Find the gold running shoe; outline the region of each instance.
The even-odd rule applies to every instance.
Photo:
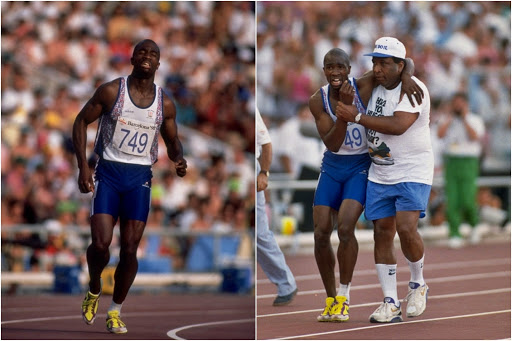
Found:
[[[327,322],[331,321],[331,317],[330,310],[331,312],[331,307],[334,303],[335,302],[335,298],[331,297],[327,297],[326,300],[326,305],[323,312],[319,315],[317,317],[317,321],[320,322]]]
[[[125,324],[121,321],[120,317],[119,312],[114,310],[115,311],[111,311],[107,312],[106,326],[108,331],[112,333],[118,334],[122,334],[127,333],[127,329]]]
[[[94,295],[88,291],[82,303],[82,315],[84,320],[86,324],[91,325],[94,321],[96,317],[96,314],[98,307],[99,298],[101,294],[101,290],[97,295]]]
[[[349,320],[349,305],[347,301],[347,297],[343,296],[336,296],[335,299],[334,303],[331,307],[330,312],[331,320],[329,321],[336,322],[345,322]]]

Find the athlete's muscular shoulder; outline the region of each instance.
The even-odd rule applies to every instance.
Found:
[[[165,119],[170,118],[175,119],[176,115],[176,107],[173,101],[168,95],[165,91],[162,91],[163,103],[163,108],[164,110],[163,115]]]
[[[324,110],[323,107],[322,95],[320,89],[318,89],[310,98],[309,103],[309,107],[311,112],[315,118],[319,115],[322,114]]]
[[[104,111],[110,110],[114,105],[117,99],[120,87],[121,81],[120,79],[116,79],[109,82],[103,84],[99,86],[94,95],[92,100],[101,105]]]
[[[98,87],[93,95],[84,106],[76,118],[80,121],[82,120],[88,124],[91,123],[97,119],[103,114],[108,112],[112,110],[115,104],[120,85],[120,80],[116,80],[102,84]]]

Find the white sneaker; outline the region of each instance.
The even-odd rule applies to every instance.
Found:
[[[449,247],[453,249],[457,249],[461,248],[464,244],[464,241],[459,237],[451,237],[449,240]]]
[[[422,287],[417,283],[409,282],[409,290],[407,295],[404,301],[408,302],[407,303],[407,310],[406,308],[407,317],[415,317],[420,315],[424,312],[426,308],[426,304],[428,296],[429,287],[425,283]]]
[[[396,305],[394,300],[389,297],[385,297],[383,303],[375,310],[373,314],[370,315],[370,322],[375,323],[385,323],[402,322],[402,318],[401,307]]]
[[[477,226],[476,228],[476,226],[472,228],[470,238],[470,244],[474,245],[479,244],[481,240],[481,236]]]

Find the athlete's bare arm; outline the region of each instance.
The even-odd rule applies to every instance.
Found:
[[[77,160],[77,164],[79,169],[78,184],[81,193],[86,193],[94,191],[94,183],[92,177],[92,173],[89,168],[87,162],[86,150],[87,132],[87,126],[95,121],[100,117],[102,113],[111,110],[116,100],[119,89],[119,80],[115,80],[99,86],[90,100],[86,103],[74,121],[72,136],[73,143]]]
[[[323,142],[328,149],[333,152],[337,152],[341,146],[345,138],[347,126],[346,122],[342,120],[333,121],[330,115],[324,111],[320,90],[319,90],[309,99],[309,107],[311,112],[314,117],[317,129]]]
[[[167,154],[170,160],[174,161],[177,175],[181,177],[185,176],[187,167],[187,163],[183,156],[183,149],[178,136],[178,130],[176,122],[176,108],[172,100],[164,93],[164,106],[163,121],[160,130],[160,132],[167,148]]]

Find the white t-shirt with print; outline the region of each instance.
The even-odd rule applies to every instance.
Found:
[[[374,89],[368,105],[366,114],[372,116],[392,116],[396,111],[415,113],[420,112],[417,120],[401,135],[389,135],[380,133],[371,129],[367,129],[368,146],[372,162],[369,172],[368,180],[382,184],[395,184],[405,182],[416,182],[431,185],[433,180],[434,162],[433,152],[431,143],[429,123],[430,119],[430,98],[429,93],[425,85],[415,77],[412,77],[425,93],[421,105],[412,106],[407,97],[403,95],[403,99],[400,103],[401,82],[396,88],[389,90],[380,85]]]

